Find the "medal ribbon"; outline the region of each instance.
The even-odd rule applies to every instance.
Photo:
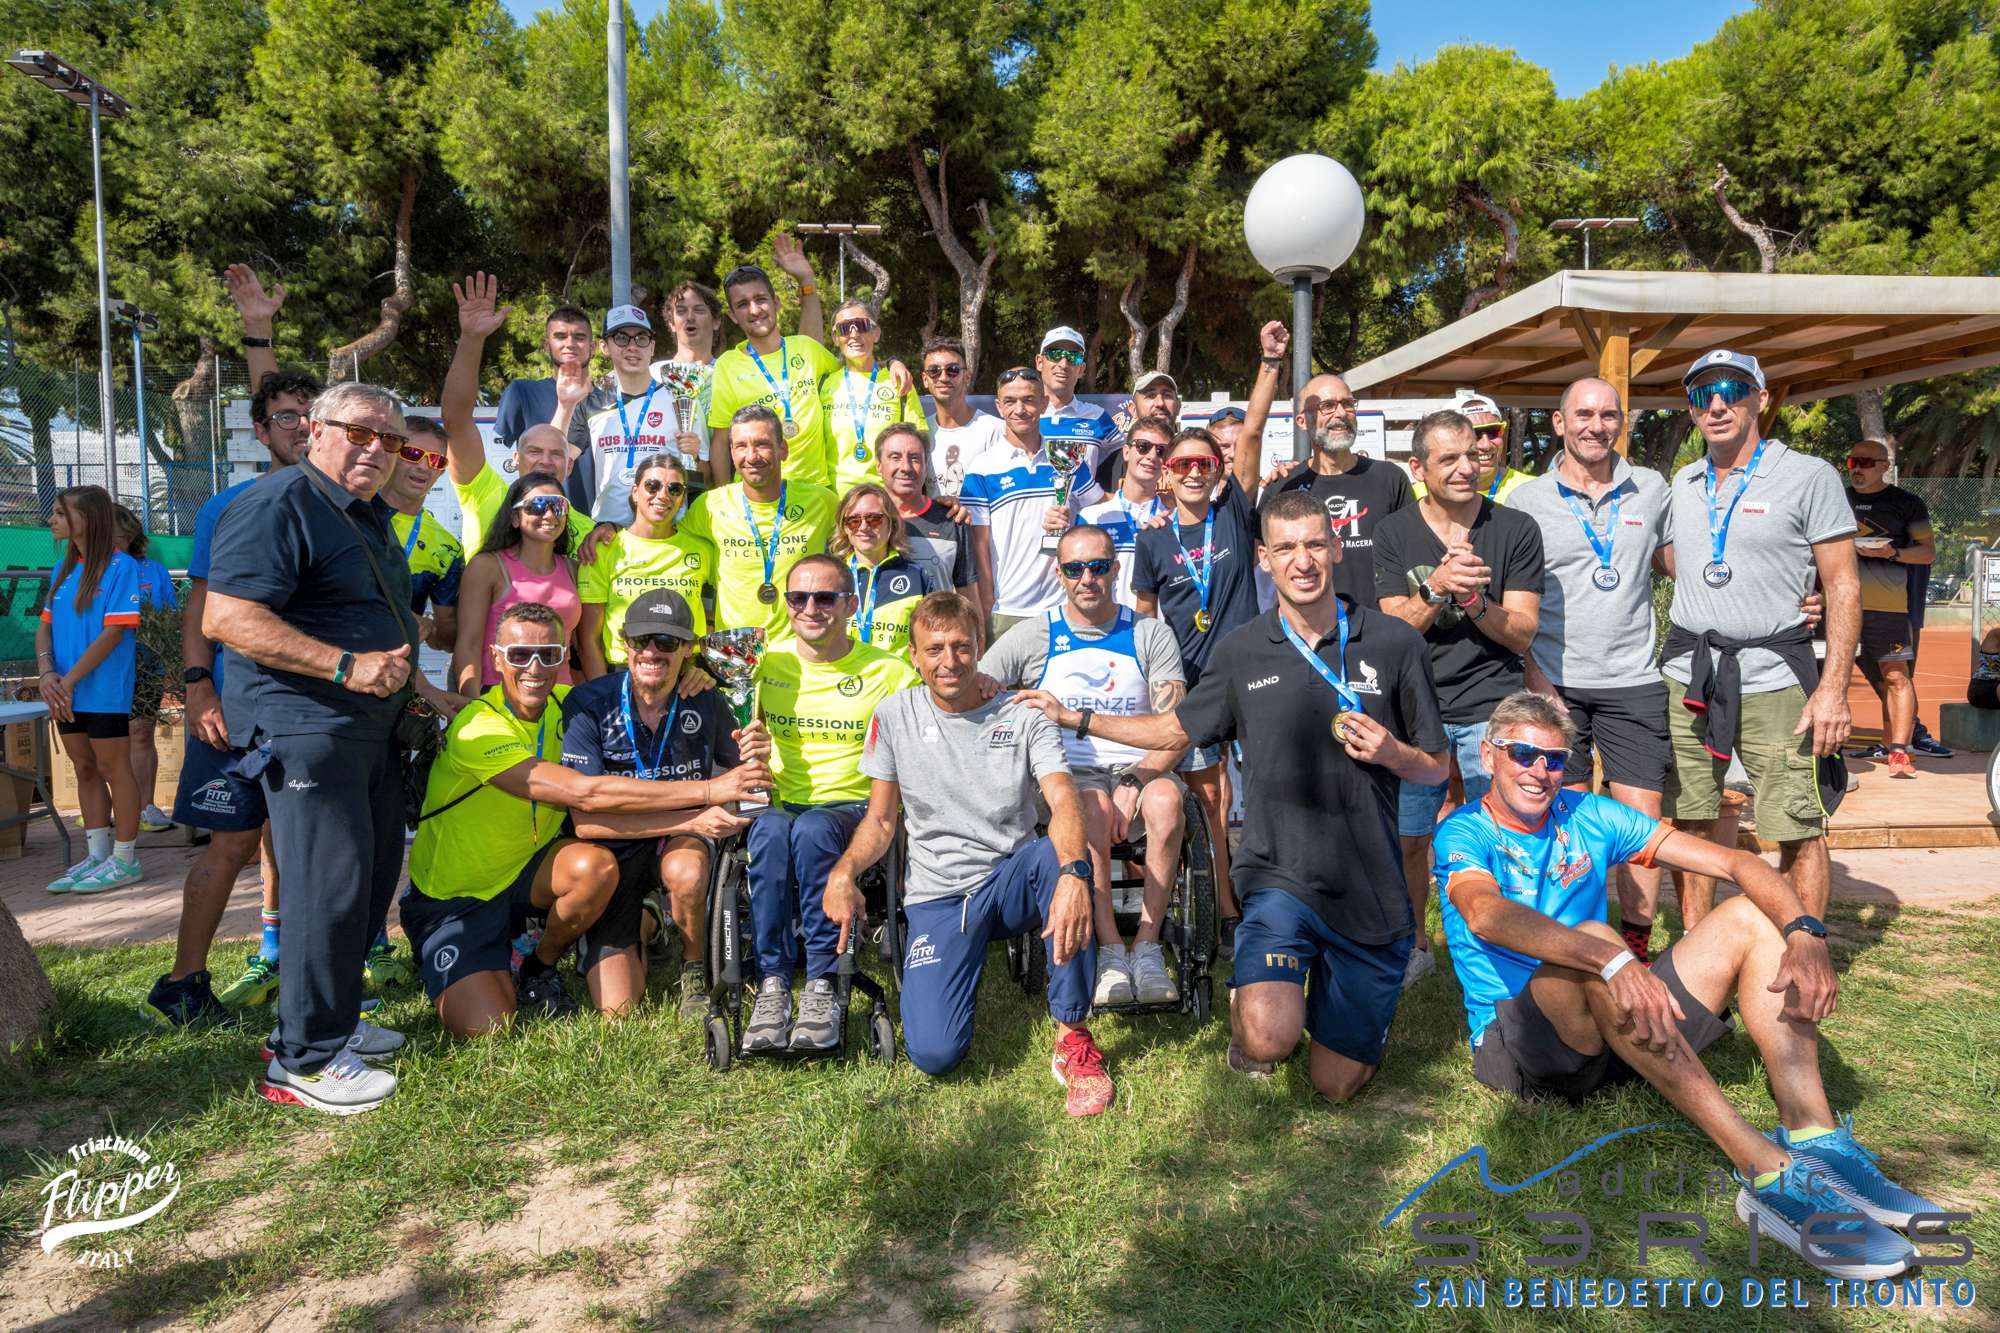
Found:
[[[651,765],[640,766],[641,751],[632,701],[631,677],[628,671],[622,687],[622,716],[624,728],[632,746],[636,778],[653,780],[660,773],[662,760],[673,731],[680,701],[678,691],[672,691],[672,703],[657,734],[657,741]]]
[[[404,551],[407,562],[416,546],[419,534],[423,525],[425,514],[424,509],[419,509],[413,520],[410,532],[405,540]]]
[[[775,582],[773,577],[783,524],[788,482],[781,482],[781,488],[774,514],[773,533],[767,548],[757,525],[746,488],[742,494],[745,520],[763,557],[764,571],[763,583],[770,586]]]
[[[626,447],[625,465],[629,470],[633,465],[636,442],[635,435],[625,411],[627,401],[621,392],[617,410]],[[640,422],[641,429],[645,426],[653,397],[659,386],[656,382],[650,385],[641,405]]]
[[[843,366],[843,387],[847,394],[851,421],[854,430],[857,460],[866,456],[866,429],[868,412],[873,400],[873,391],[881,369],[879,360],[871,370],[865,399],[857,405],[853,393],[852,377],[847,367]]]
[[[1615,486],[1611,497],[1610,520],[1605,536],[1601,541],[1585,512],[1576,501],[1575,494],[1558,480],[1557,488],[1582,529],[1602,568],[1611,568],[1616,528],[1622,503],[1622,489]]]
[[[1177,545],[1181,553],[1183,566],[1187,571],[1189,578],[1196,583],[1200,600],[1200,610],[1205,616],[1208,611],[1213,559],[1214,504],[1210,502],[1204,522],[1203,553],[1199,573],[1180,536],[1180,525],[1177,520],[1170,525]]]
[[[544,735],[547,719],[547,703],[538,721],[535,744],[535,757],[538,761],[545,759],[542,752]],[[531,823],[531,830],[538,835],[538,801],[531,799],[530,803]],[[502,705],[516,722],[521,721],[502,697]]]
[[[1736,507],[1747,490],[1768,440],[1761,438],[1746,467],[1739,471],[1739,483],[1726,508],[1718,514],[1716,503],[1717,477],[1712,455],[1705,458],[1705,495],[1708,507],[1708,521],[1711,540],[1711,565],[1722,564],[1726,546],[1727,534]]]
[[[1491,501],[1495,499],[1508,471],[1507,466],[1503,463],[1496,465],[1494,478],[1486,493],[1485,498]]]
[[[788,425],[792,423],[792,406],[789,391],[789,370],[785,342],[781,336],[778,353],[783,384],[782,391],[779,382],[771,377],[760,355],[747,339],[742,348],[753,360],[773,394],[780,396],[785,420]]]
[[[872,615],[875,608],[880,581],[879,566],[868,568],[868,587],[865,603],[861,609],[860,630],[860,643],[872,643]],[[858,558],[851,556],[849,563],[851,577],[858,589],[860,581],[860,568]]]
[[[1362,712],[1362,703],[1358,694],[1347,685],[1345,656],[1349,637],[1350,624],[1344,606],[1336,595],[1337,625],[1338,672],[1332,669],[1292,626],[1289,620],[1280,611],[1279,622],[1290,644],[1317,674],[1333,688],[1343,709]]]

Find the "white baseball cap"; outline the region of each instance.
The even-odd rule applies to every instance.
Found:
[[[1178,384],[1168,372],[1158,370],[1142,373],[1134,383],[1131,391],[1136,394],[1163,380],[1178,393]]]
[[[633,305],[612,306],[607,312],[603,324],[603,331],[606,336],[619,329],[633,327],[643,328],[651,333],[652,327],[646,314],[640,307]]]
[[[1040,350],[1045,352],[1053,346],[1065,343],[1072,343],[1080,350],[1086,347],[1086,340],[1078,330],[1068,326],[1058,326],[1049,330],[1041,341]]]
[[[1475,393],[1462,394],[1454,405],[1454,409],[1462,414],[1474,411],[1483,411],[1496,416],[1504,416],[1504,414],[1495,402],[1487,396]]]
[[[1695,361],[1684,374],[1682,378],[1683,385],[1687,386],[1700,374],[1719,367],[1725,367],[1739,370],[1749,374],[1760,389],[1768,387],[1758,359],[1751,355],[1723,348],[1710,351]]]

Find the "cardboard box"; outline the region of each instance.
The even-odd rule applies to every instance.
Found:
[[[185,756],[185,731],[183,718],[177,715],[170,721],[163,721],[155,727],[155,743],[160,761],[155,786],[150,798],[160,809],[171,812],[176,794],[180,772]],[[54,800],[58,809],[70,814],[81,810],[74,770],[58,736],[51,730]]]
[[[35,767],[35,733],[47,725],[44,721],[8,724],[4,729],[4,739],[0,739],[0,759],[10,768],[31,774]],[[32,779],[10,775],[0,778],[0,819],[21,815],[33,806],[35,784]],[[28,824],[21,823],[0,828],[0,860],[20,859],[23,853]]]

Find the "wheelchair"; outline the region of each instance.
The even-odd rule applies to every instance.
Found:
[[[1169,890],[1160,941],[1179,994],[1177,1000],[1161,1003],[1126,1003],[1093,1010],[1127,1015],[1175,1012],[1192,1015],[1197,1023],[1207,1023],[1212,1016],[1213,992],[1212,967],[1217,955],[1217,908],[1215,882],[1215,851],[1203,811],[1191,791],[1182,791],[1184,829],[1180,859]],[[1130,935],[1139,925],[1143,896],[1144,829],[1136,817],[1130,838],[1114,843],[1110,851],[1113,909],[1121,934]],[[1032,1000],[1045,994],[1047,982],[1046,942],[1033,933],[1006,942],[1010,973]]]
[[[704,1035],[707,1064],[719,1074],[746,1055],[739,1049],[746,1012],[755,992],[753,927],[750,909],[747,842],[740,832],[724,842],[715,855],[705,907],[705,971],[710,1000]],[[867,905],[863,927],[851,931],[834,975],[836,1007],[842,1018],[842,1043],[833,1051],[802,1053],[786,1051],[758,1052],[758,1056],[797,1059],[844,1057],[849,1054],[849,1010],[853,993],[858,990],[869,999],[865,1054],[881,1065],[893,1064],[898,1050],[895,1029],[888,1010],[888,988],[861,968],[864,946],[874,952],[891,987],[899,984],[906,931],[901,905],[907,858],[902,829],[883,858],[858,877],[857,884]]]

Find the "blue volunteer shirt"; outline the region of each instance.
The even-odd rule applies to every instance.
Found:
[[[140,616],[140,568],[138,562],[123,552],[113,552],[87,607],[76,605],[83,569],[80,560],[52,593],[42,612],[42,622],[49,624],[56,671],[66,674],[108,627],[126,629],[108,656],[74,686],[71,705],[74,712],[130,714],[136,676],[136,636],[129,631],[137,627]]]
[[[197,513],[188,566],[189,578],[206,581],[209,571],[215,527],[222,513],[237,496],[254,484],[259,478],[254,477],[230,486],[204,502]],[[212,665],[213,687],[219,700],[223,689],[224,662],[229,651],[218,644],[215,648]]]
[[[1473,1046],[1477,1046],[1499,1003],[1520,994],[1541,962],[1475,936],[1452,902],[1448,888],[1463,876],[1491,880],[1506,899],[1530,907],[1569,927],[1607,919],[1607,884],[1611,868],[1623,862],[1647,867],[1670,830],[1662,823],[1608,797],[1562,790],[1537,829],[1525,829],[1495,813],[1493,799],[1460,808],[1440,825],[1434,839],[1434,876],[1451,955],[1464,998]]]
[[[742,763],[733,734],[736,722],[719,692],[713,688],[679,701],[663,751],[661,735],[647,729],[635,711],[628,734],[623,711],[624,686],[628,673],[622,669],[570,689],[563,706],[562,763],[583,776],[636,776],[643,765],[651,778],[672,781],[707,781]]]

